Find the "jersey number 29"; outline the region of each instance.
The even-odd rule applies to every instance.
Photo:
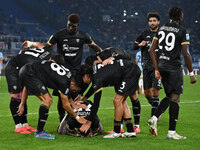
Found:
[[[163,31],[159,31],[158,35],[162,35],[161,36],[159,40],[159,49],[163,49],[163,47],[162,45],[160,45],[163,41],[164,40],[166,46],[164,46],[164,49],[165,47],[166,51],[170,51],[173,50],[173,49],[175,45],[175,34],[171,32],[167,34]]]

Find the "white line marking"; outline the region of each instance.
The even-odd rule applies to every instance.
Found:
[[[197,100],[193,101],[181,102],[179,103],[186,104],[191,104],[196,103],[200,103],[200,100]],[[98,109],[104,110],[108,110],[113,109],[114,111],[114,107],[103,107],[105,108],[100,108]],[[7,114],[9,115],[0,115],[0,118],[9,117],[11,117],[11,114]],[[38,112],[33,112],[35,113],[28,113],[28,115],[38,115]],[[50,111],[49,114],[59,113],[57,111]],[[146,105],[141,105],[141,107],[150,107],[150,104]],[[130,108],[133,106],[129,106]]]

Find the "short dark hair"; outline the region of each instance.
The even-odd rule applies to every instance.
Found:
[[[72,14],[68,16],[68,20],[72,23],[76,24],[80,22],[80,17],[76,14]]]
[[[149,22],[149,19],[153,17],[157,18],[158,21],[160,21],[160,16],[158,12],[149,12],[147,15],[147,19]]]
[[[80,70],[82,77],[86,74],[89,74],[91,77],[93,73],[93,69],[92,66],[85,64],[83,65],[81,65]]]
[[[96,55],[90,55],[92,56],[87,56],[85,60],[85,64],[90,65],[88,66],[93,66],[94,61],[97,60],[98,60]]]
[[[65,63],[65,59],[64,58],[61,54],[58,54],[54,55],[51,57],[56,63],[60,65],[64,65]]]
[[[72,75],[71,80],[74,81],[76,86],[80,88],[82,88],[83,84],[83,79],[81,73],[78,71],[74,72],[72,72]]]
[[[168,15],[169,19],[171,19],[175,21],[181,21],[181,20],[183,13],[181,8],[175,7],[171,7],[173,8],[170,8]]]

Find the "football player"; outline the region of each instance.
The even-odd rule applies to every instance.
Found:
[[[72,71],[77,71],[81,65],[83,52],[83,45],[86,44],[90,47],[96,52],[98,52],[102,51],[100,47],[94,42],[89,34],[82,31],[78,29],[80,20],[80,17],[76,14],[70,14],[68,17],[67,27],[58,31],[51,36],[48,41],[45,45],[45,47],[50,47],[56,44],[57,44],[57,50],[58,54],[60,54],[65,58],[65,62],[64,66]],[[60,98],[60,94],[56,91],[54,91],[53,95],[58,96],[58,105],[57,105],[60,121],[62,120],[65,115],[65,111],[62,106],[62,103]]]
[[[35,133],[35,138],[51,139],[55,139],[55,135],[52,135],[44,131],[44,127],[48,116],[49,109],[53,100],[47,89],[48,88],[54,89],[59,91],[63,105],[64,109],[68,111],[74,118],[81,123],[83,123],[87,120],[76,115],[69,104],[68,98],[67,96],[70,90],[71,91],[78,91],[83,83],[82,76],[76,73],[77,74],[72,74],[71,71],[63,66],[64,62],[64,57],[61,55],[54,55],[54,56],[47,61],[48,60],[45,60],[41,62],[31,63],[24,66],[20,69],[19,75],[24,85],[24,87],[22,95],[22,100],[20,104],[18,112],[20,116],[23,113],[24,109],[24,105],[27,99],[28,94],[29,95],[34,95],[38,97],[42,102],[39,109],[39,116],[37,130]]]
[[[156,112],[154,116],[151,117],[148,121],[150,127],[150,131],[152,135],[157,136],[157,120],[160,115],[169,107],[169,128],[167,136],[168,139],[185,139],[187,138],[176,133],[176,124],[178,120],[179,113],[179,109],[180,95],[183,91],[183,76],[181,58],[181,52],[182,52],[187,67],[190,73],[190,82],[195,84],[196,80],[193,72],[191,56],[188,47],[190,38],[188,33],[185,28],[181,27],[181,23],[183,19],[183,13],[181,9],[176,7],[174,7],[169,10],[169,16],[170,22],[162,26],[159,30],[154,38],[150,51],[151,56],[153,63],[155,67],[155,76],[157,79],[161,79],[163,84],[166,96],[160,103]],[[157,62],[155,51],[157,47],[159,50],[159,57]]]
[[[8,86],[8,90],[10,94],[11,99],[10,104],[10,109],[13,119],[15,123],[15,132],[18,133],[25,134],[29,134],[36,131],[35,129],[28,125],[27,118],[27,106],[25,102],[25,110],[24,112],[20,117],[17,112],[19,105],[21,101],[21,93],[23,89],[23,86],[21,81],[19,78],[19,71],[21,67],[28,63],[41,61],[41,60],[45,59],[49,59],[51,54],[50,55],[50,50],[46,50],[48,49],[46,48],[43,49],[43,45],[41,43],[35,42],[26,41],[22,44],[26,47],[24,49],[19,52],[21,53],[11,58],[6,65],[5,70],[5,74]],[[29,46],[30,48],[27,47],[27,43]]]
[[[108,64],[114,60],[124,59],[129,60],[135,62],[134,58],[127,52],[125,50],[118,48],[112,47],[111,47],[104,49],[102,52],[98,53],[97,54],[92,56],[88,56],[85,61],[85,63],[91,66],[92,65],[93,65],[94,60],[98,59],[100,61],[98,62],[102,62],[103,67],[104,66]],[[135,133],[139,133],[140,131],[139,125],[140,119],[140,115],[141,107],[139,99],[137,97],[137,100],[135,100],[131,99],[133,113],[134,119],[134,131]],[[90,97],[92,93],[90,94],[91,91],[89,89],[89,92],[84,96],[83,100],[84,100]],[[121,128],[120,132],[122,133],[124,132],[123,127],[123,117],[122,120]],[[109,133],[113,132],[113,130],[112,130],[110,131],[106,132]]]
[[[115,88],[115,92],[116,92],[113,102],[114,100],[115,111],[114,128],[114,132],[111,133],[105,136],[104,137],[104,138],[108,138],[127,137],[135,137],[136,133],[134,132],[133,127],[130,110],[126,101],[127,96],[129,96],[130,97],[132,101],[138,101],[138,97],[137,93],[138,87],[138,82],[140,75],[141,72],[139,68],[135,62],[133,61],[122,59],[111,61],[108,65],[104,66],[96,57],[96,60],[94,60],[94,64],[93,69],[89,66],[86,65],[81,67],[81,73],[83,74],[84,78],[89,78],[93,83],[93,87],[95,92],[94,99],[94,103],[92,108],[90,117],[87,118],[87,123],[83,125],[80,129],[81,131],[86,132],[87,132],[92,122],[91,121],[92,117],[97,113],[103,87],[114,86]],[[122,134],[120,132],[120,128],[122,116],[123,116],[127,128],[127,132],[126,132]]]
[[[103,134],[104,132],[104,130],[102,125],[97,115],[94,116],[92,121],[91,128],[87,131],[89,132],[83,133],[85,132],[80,132],[79,128],[80,128],[82,124],[81,124],[75,119],[70,115],[68,113],[63,119],[60,124],[60,125],[58,129],[58,133],[61,134],[66,134],[71,136],[86,137],[91,137],[95,136],[99,134]],[[78,116],[82,116],[87,117],[85,116],[90,116],[91,112],[91,108],[93,104],[91,101],[87,100],[81,103],[87,106],[85,107],[87,108],[81,108],[75,109],[72,105],[72,108],[74,111]]]
[[[154,115],[156,110],[159,103],[159,92],[161,84],[161,82],[160,80],[155,78],[154,71],[155,73],[155,69],[151,60],[151,58],[149,52],[150,46],[152,42],[153,38],[157,32],[159,28],[160,21],[160,17],[159,13],[155,12],[149,12],[147,15],[148,24],[150,29],[143,31],[140,36],[138,36],[134,44],[134,50],[136,50],[140,48],[141,47],[142,62],[143,72],[143,78],[144,90],[144,94],[145,96],[152,108],[151,111],[151,116],[153,116]]]

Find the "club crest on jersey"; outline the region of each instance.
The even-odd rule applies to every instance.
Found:
[[[186,34],[186,40],[190,40],[189,34]]]
[[[67,95],[69,91],[68,87],[65,92],[65,95]]]
[[[76,42],[79,43],[80,41],[80,39],[76,39]]]

